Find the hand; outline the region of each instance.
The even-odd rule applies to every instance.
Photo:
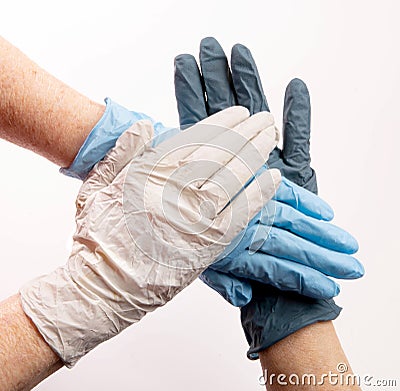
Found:
[[[271,114],[266,112],[250,117],[247,110],[241,107],[234,107],[217,114],[153,148],[154,126],[148,121],[138,121],[119,138],[115,148],[96,166],[82,186],[77,199],[76,231],[71,255],[66,265],[29,283],[21,289],[21,300],[25,312],[32,320],[49,345],[61,358],[67,366],[72,366],[81,357],[100,343],[110,338],[158,307],[163,305],[189,284],[209,265],[216,259],[273,195],[280,182],[279,170],[269,170],[256,174],[278,142],[278,135]]]
[[[249,254],[254,227],[249,226],[248,233],[227,262],[216,263],[201,275],[201,279],[217,291],[232,304],[242,306],[251,300],[251,284],[243,278],[269,284],[283,290],[289,290],[316,298],[331,298],[339,292],[339,286],[324,274],[340,278],[360,278],[364,272],[361,264],[348,254],[356,252],[358,247],[354,238],[339,228],[320,220],[330,221],[333,217],[333,212],[327,204],[317,197],[286,180],[284,180],[276,195],[277,219],[271,219],[267,224],[259,219],[252,222],[261,228],[258,232],[264,232],[264,245],[254,254]],[[175,87],[181,126],[188,126],[222,109],[239,103],[245,105],[253,112],[269,110],[262,88],[257,69],[249,51],[241,45],[236,45],[232,50],[231,73],[224,52],[216,40],[212,38],[206,38],[201,42],[200,53],[201,73],[193,56],[187,55],[178,56],[175,61]],[[273,158],[272,165],[279,167],[283,173],[309,189],[316,190],[315,172],[309,167],[309,131],[299,136],[296,132],[307,127],[310,112],[307,105],[307,96],[294,100],[291,93],[300,88],[301,82],[293,81],[286,95],[284,137],[284,147],[282,151],[275,149],[272,154]],[[290,221],[296,215],[297,229],[283,222]],[[309,234],[310,223],[314,228],[314,235]],[[339,261],[343,269],[334,266]],[[272,222],[272,229],[268,228]],[[302,208],[305,203],[308,207]],[[339,243],[335,244],[339,237]]]

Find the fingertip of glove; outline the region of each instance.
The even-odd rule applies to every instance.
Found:
[[[326,205],[326,210],[324,212],[323,216],[324,220],[329,221],[331,221],[334,217],[334,212],[332,208],[327,204]]]
[[[325,221],[331,221],[334,217],[334,211],[330,205],[328,203],[318,196],[314,195],[318,200],[320,208],[319,209],[319,214],[321,219]]]
[[[194,56],[193,55],[184,53],[185,54],[180,54],[175,57],[174,59],[174,63],[176,67],[182,66],[183,65],[189,62],[196,62],[196,60]]]
[[[293,78],[290,82],[289,85],[294,88],[303,88],[307,89],[307,86],[305,82],[301,79],[296,77],[297,78]]]
[[[357,241],[352,235],[347,232],[346,231],[346,236],[342,244],[342,245],[345,249],[344,253],[345,252],[347,254],[355,254],[359,249],[359,245]]]
[[[232,48],[232,52],[243,53],[250,53],[250,51],[245,45],[238,43],[236,45],[235,43],[233,47]]]
[[[237,62],[238,64],[238,58],[245,59],[246,59],[246,63],[250,63],[253,66],[255,66],[255,61],[254,63],[253,57],[250,50],[245,46],[243,44],[237,43],[232,48],[231,54],[231,58],[232,66],[234,66]]]
[[[356,279],[363,277],[365,274],[365,269],[361,262],[357,261],[357,264],[356,269],[354,274]]]
[[[309,92],[306,83],[302,80],[298,78],[293,78],[289,83],[287,87],[287,92],[299,94],[299,93],[304,94],[308,94]]]
[[[249,112],[251,115],[251,120],[253,123],[257,123],[260,128],[270,130],[271,126],[274,126],[274,130],[276,141],[277,143],[279,140],[279,131],[277,127],[275,125],[275,120],[273,114],[267,111],[261,111],[256,113],[252,114]]]
[[[206,37],[201,40],[200,47],[200,63],[203,65],[209,61],[213,62],[217,59],[221,59],[226,60],[225,52],[222,47],[217,40],[213,37]]]
[[[251,116],[250,112],[246,107],[238,105],[234,106],[232,106],[223,110],[223,112],[228,113],[232,113],[232,115],[238,114],[237,115],[243,118],[243,121],[250,117]]]
[[[325,289],[320,292],[320,296],[318,297],[316,296],[317,299],[328,300],[333,298],[339,295],[341,291],[340,285],[336,282],[330,279],[329,280],[331,283],[331,287],[328,288],[330,289]]]
[[[343,268],[342,272],[341,273],[342,275],[336,277],[338,277],[344,279],[351,280],[358,279],[364,276],[365,272],[365,270],[362,264],[356,258],[349,256],[347,256],[349,260]]]
[[[202,39],[200,43],[200,47],[203,48],[217,47],[222,49],[219,43],[216,39],[215,37],[210,36]]]

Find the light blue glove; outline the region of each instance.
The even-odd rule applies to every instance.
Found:
[[[106,108],[102,117],[89,134],[70,167],[66,168],[61,168],[60,172],[68,176],[84,180],[90,171],[98,161],[102,160],[109,150],[115,146],[116,141],[123,132],[136,122],[143,119],[150,120],[154,126],[155,136],[153,140],[153,146],[157,145],[168,138],[178,133],[180,130],[176,128],[171,128],[165,127],[161,122],[156,122],[150,117],[142,113],[130,111],[108,98],[105,99]]]
[[[292,291],[314,298],[330,298],[336,296],[340,290],[338,284],[325,276],[343,279],[357,279],[365,273],[362,265],[351,255],[358,250],[358,244],[352,236],[342,229],[327,222],[333,218],[333,211],[321,198],[282,177],[282,182],[275,196],[250,223],[239,243],[233,242],[222,255],[220,260],[210,266],[199,278],[208,285],[223,295],[226,300],[237,306],[242,306],[248,303],[252,296],[251,282],[246,279],[267,283],[281,290]]]
[[[338,294],[339,288],[335,282],[326,277],[326,275],[338,278],[359,278],[363,273],[362,266],[357,260],[349,255],[357,250],[357,243],[353,237],[341,229],[326,222],[333,218],[333,211],[326,203],[315,195],[284,179],[274,198],[250,223],[240,241],[234,241],[221,258],[203,273],[202,279],[214,288],[220,283],[226,293],[226,299],[236,306],[243,306],[251,300],[251,288],[249,283],[241,279],[245,278],[272,285],[284,290],[295,291],[314,298],[329,298]],[[179,129],[165,127],[144,114],[129,111],[107,98],[106,102],[107,106],[104,115],[91,132],[70,167],[61,169],[62,173],[83,180],[95,164],[103,158],[114,145],[119,136],[135,122],[142,119],[148,119],[153,123],[156,136],[153,142],[154,146],[179,132]]]

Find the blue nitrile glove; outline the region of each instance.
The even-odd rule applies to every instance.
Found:
[[[89,134],[70,167],[60,169],[60,173],[79,179],[84,180],[90,171],[97,162],[103,159],[109,150],[115,146],[116,141],[123,132],[136,122],[143,119],[150,120],[154,126],[155,136],[153,140],[153,147],[166,139],[178,133],[179,129],[165,127],[162,123],[154,121],[151,117],[141,113],[130,111],[108,98],[105,99],[106,107],[102,117]]]
[[[207,38],[202,41],[200,51],[201,73],[193,56],[187,55],[178,56],[175,61],[175,86],[181,125],[187,126],[227,107],[238,104],[247,107],[252,114],[264,110],[269,110],[255,63],[249,50],[241,45],[237,45],[232,49],[231,74],[226,56],[217,41],[212,38]],[[250,345],[249,358],[257,358],[257,353],[290,334],[314,322],[335,319],[341,311],[332,299],[326,300],[308,298],[295,293],[281,291],[266,285],[237,278],[230,272],[221,272],[217,266],[216,270],[210,268],[204,272],[201,278],[230,302],[235,305],[247,305],[241,309],[243,327]],[[316,176],[310,165],[309,145],[310,131],[310,103],[307,88],[302,81],[295,79],[290,82],[286,90],[284,110],[284,145],[282,150],[276,148],[268,162],[270,166],[279,168],[284,175],[299,185],[317,194]],[[280,229],[288,229],[293,220],[286,213],[286,218],[275,220]],[[255,268],[251,269],[242,267],[242,275],[248,278]],[[250,261],[251,255],[244,250],[241,256]],[[271,266],[271,275],[276,276],[277,269]],[[347,250],[356,251],[357,247],[349,245]],[[272,234],[278,240],[281,230]],[[261,253],[259,262],[265,268],[261,258],[265,254]],[[297,218],[296,222],[301,226],[302,220]],[[288,270],[294,279],[296,274]],[[275,240],[275,245],[279,246],[279,241]],[[260,275],[266,271],[261,268]],[[346,252],[344,243],[342,250]],[[364,274],[361,268],[359,274]],[[269,246],[266,240],[265,245]]]
[[[228,272],[230,279],[229,289],[236,277],[240,287],[251,283],[239,279],[244,278],[270,284],[278,289],[294,291],[313,298],[331,298],[339,293],[338,284],[325,276],[350,279],[359,278],[363,273],[363,268],[356,259],[349,255],[357,251],[357,243],[353,237],[343,230],[327,222],[333,215],[331,208],[317,196],[284,178],[274,197],[249,224],[239,242],[233,242],[220,257],[221,259],[210,266],[201,278],[211,287],[215,288],[214,282],[221,283],[218,276],[221,272],[224,283]],[[227,300],[233,302],[237,300],[234,291],[233,296],[224,289],[217,289]],[[244,289],[240,289],[240,300],[243,300]]]

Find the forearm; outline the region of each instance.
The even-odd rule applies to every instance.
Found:
[[[19,295],[15,295],[0,303],[0,388],[2,391],[15,390],[29,390],[41,381],[62,367],[62,363],[46,343],[33,324],[23,311],[20,301]]]
[[[42,69],[11,44],[0,37],[0,137],[20,146],[31,150],[43,156],[61,166],[69,166],[86,138],[88,134],[101,117],[104,111],[104,106],[96,103],[69,87]]]
[[[345,380],[343,385],[338,377],[338,384],[334,385],[329,381],[329,377],[322,378],[324,374],[329,375],[330,372],[339,374],[338,368],[338,364],[343,363],[347,366],[348,370],[344,373],[344,380],[347,375],[352,373],[350,366],[337,336],[332,321],[327,322],[318,322],[304,328],[294,333],[260,353],[260,358],[267,390],[270,391],[283,390],[287,391],[310,390],[361,390],[359,386],[352,385],[351,377],[348,386]],[[308,375],[302,385],[302,377],[307,374],[315,375],[316,381],[324,384],[314,386],[312,378],[310,386]],[[290,384],[289,378],[292,374],[297,376],[292,377],[293,383],[299,378],[300,382],[298,385]],[[279,384],[278,377],[281,373],[286,376],[281,378],[281,383],[287,382],[287,384]]]

